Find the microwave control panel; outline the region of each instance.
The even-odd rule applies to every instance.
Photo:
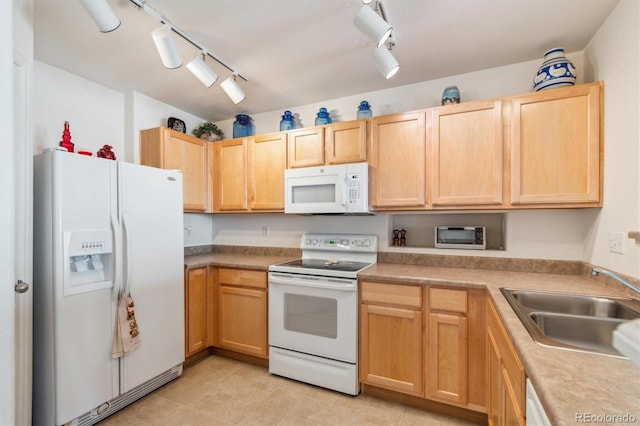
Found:
[[[361,203],[363,191],[367,189],[363,188],[363,184],[360,173],[352,173],[347,175],[347,200],[346,200],[348,204],[357,204]]]

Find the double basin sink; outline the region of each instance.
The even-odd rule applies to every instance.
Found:
[[[501,288],[502,293],[534,340],[538,343],[550,347],[598,354],[616,357],[624,357],[613,346],[612,341],[613,331],[624,322],[640,318],[640,301],[630,298],[596,296],[577,294],[533,291]]]

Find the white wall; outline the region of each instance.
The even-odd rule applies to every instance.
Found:
[[[75,145],[75,151],[82,150],[92,151],[93,155],[106,144],[112,146],[117,159],[123,159],[125,151],[124,132],[124,95],[88,80],[42,62],[34,61],[34,154],[41,153],[43,149],[56,147],[61,140],[65,121],[69,121],[72,141]]]
[[[594,224],[585,248],[585,261],[636,277],[640,277],[640,244],[626,237],[629,231],[640,231],[640,53],[640,3],[635,0],[622,0],[598,31],[585,51],[585,60],[588,72],[593,74],[593,79],[605,81],[605,120],[604,133],[605,145],[604,168],[605,172],[604,187],[604,205],[598,219]],[[608,252],[608,240],[610,232],[621,232],[625,235],[625,254],[620,254]]]
[[[442,92],[446,86],[457,85],[460,91],[462,102],[479,100],[525,93],[531,91],[533,78],[542,62],[542,51],[541,59],[537,60],[434,80],[351,96],[328,100],[308,105],[292,106],[288,109],[300,119],[302,127],[314,127],[314,121],[319,108],[324,106],[330,111],[333,121],[346,121],[356,119],[357,108],[361,100],[367,100],[371,105],[374,116],[440,106]],[[260,134],[279,131],[279,124],[283,111],[278,110],[252,115],[256,134]],[[567,57],[577,67],[577,83],[583,82],[583,53],[567,53]],[[233,137],[232,125],[234,118],[216,123],[224,132],[227,138]]]

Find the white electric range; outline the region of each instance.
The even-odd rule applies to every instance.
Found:
[[[269,372],[275,374],[353,395],[359,394],[358,367],[358,272],[375,263],[377,259],[377,235],[337,234],[303,234],[301,242],[302,258],[270,266],[269,271],[269,342],[270,350]]]

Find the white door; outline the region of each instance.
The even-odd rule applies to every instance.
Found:
[[[31,278],[31,234],[30,194],[31,164],[30,101],[32,47],[22,48],[30,42],[29,32],[22,32],[22,37],[14,42],[14,8],[17,17],[24,18],[24,10],[30,9],[20,0],[0,2],[0,94],[0,128],[4,129],[4,137],[0,139],[0,192],[0,284],[0,424],[31,425],[31,346],[30,342],[31,290],[16,294],[16,285],[19,279],[29,285]],[[20,19],[15,28],[22,29],[24,21]],[[14,57],[14,52],[21,52],[25,58]],[[28,288],[22,285],[17,288],[23,290]]]
[[[139,347],[122,358],[122,373],[121,391],[126,392],[184,361],[184,261],[182,187],[182,173],[126,163],[119,163],[120,208],[123,233],[124,280],[129,283],[131,295],[134,299],[136,320],[140,331],[141,343]]]

